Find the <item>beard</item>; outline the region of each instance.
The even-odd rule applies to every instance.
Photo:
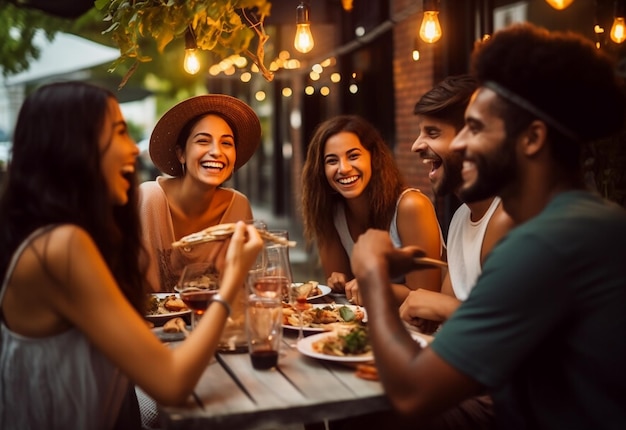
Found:
[[[459,197],[465,202],[469,203],[482,200],[496,196],[501,194],[503,189],[514,182],[517,176],[517,167],[515,151],[515,140],[506,138],[501,144],[497,150],[486,154],[474,154],[473,160],[476,165],[477,175],[474,183],[467,185],[462,185],[459,191]]]
[[[437,184],[433,186],[433,191],[436,196],[441,197],[456,193],[463,184],[463,180],[461,172],[462,168],[462,157],[457,153],[453,153],[442,159],[442,168],[444,173],[442,176],[442,180]]]

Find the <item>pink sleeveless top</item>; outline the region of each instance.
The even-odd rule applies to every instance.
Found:
[[[166,195],[159,183],[166,177],[159,176],[155,181],[143,182],[139,188],[139,206],[142,228],[142,236],[148,252],[149,264],[147,279],[151,289],[156,292],[161,291],[172,291],[178,281],[183,268],[188,264],[206,260],[215,246],[220,246],[220,243],[207,243],[185,248],[172,248],[171,244],[180,238],[175,237],[172,218]],[[245,219],[251,211],[249,202],[246,196],[233,189],[227,188],[232,194],[232,200],[220,219],[219,223],[230,223]]]

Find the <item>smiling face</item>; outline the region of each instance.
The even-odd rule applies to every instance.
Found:
[[[185,164],[186,170],[186,175],[213,186],[219,186],[229,179],[233,172],[236,160],[235,140],[233,131],[226,121],[219,116],[210,114],[200,119],[192,128],[184,149],[184,153],[177,147],[179,161]]]
[[[324,158],[325,174],[330,186],[345,198],[350,199],[358,197],[363,193],[370,181],[372,173],[371,160],[371,155],[369,151],[364,148],[356,134],[349,132],[340,132],[330,137],[326,142],[324,148]]]
[[[482,88],[475,94],[466,111],[466,124],[453,141],[451,148],[463,156],[463,165],[462,172],[463,184],[459,192],[460,197],[467,202],[473,202],[497,195],[502,195],[503,191],[513,184],[517,176],[517,168],[515,150],[515,138],[507,138],[504,120],[497,115],[498,110],[494,106],[497,97],[496,93],[488,89]]]
[[[104,126],[99,145],[102,154],[101,165],[102,172],[108,187],[110,200],[116,205],[125,205],[128,201],[128,192],[132,183],[130,177],[135,174],[135,168],[139,149],[135,142],[129,135],[127,125],[124,119],[117,101],[111,98],[108,102],[108,111],[104,121]]]
[[[444,196],[450,193],[456,193],[462,182],[461,174],[462,162],[462,158],[460,154],[451,150],[450,146],[456,134],[456,129],[452,124],[430,116],[424,115],[417,115],[417,119],[419,127],[419,135],[413,144],[411,150],[418,153],[425,164],[430,164],[431,168],[428,177],[431,182],[434,193],[438,196]]]

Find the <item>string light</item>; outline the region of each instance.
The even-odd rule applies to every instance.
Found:
[[[420,27],[419,34],[420,38],[427,43],[436,43],[442,36],[442,30],[439,22],[438,15],[439,12],[436,4],[438,0],[425,0],[424,3],[423,19]]]
[[[185,71],[190,74],[193,75],[197,74],[200,69],[200,63],[196,53],[197,47],[195,35],[191,26],[188,26],[185,35],[185,53],[183,65]]]
[[[626,40],[626,23],[624,18],[626,14],[623,0],[615,0],[615,14],[613,23],[612,27],[610,31],[610,37],[615,43],[620,44]]]
[[[562,10],[568,7],[574,1],[572,0],[546,0],[547,3],[555,9],[558,10]]]
[[[314,42],[310,27],[310,22],[309,18],[310,12],[310,8],[307,2],[302,1],[298,6],[296,10],[296,33],[294,41],[294,46],[297,51],[304,53],[311,51],[314,46]]]
[[[415,38],[414,45],[412,52],[412,57],[413,61],[419,61],[420,57],[419,45],[418,38]]]

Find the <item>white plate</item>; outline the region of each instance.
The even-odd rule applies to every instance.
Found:
[[[320,298],[327,295],[331,293],[331,288],[325,285],[322,285],[318,284],[318,288],[320,289],[321,293],[317,295],[308,297],[307,300],[309,301],[315,299]]]
[[[297,350],[304,355],[314,358],[338,362],[351,363],[368,362],[374,360],[373,352],[366,354],[355,356],[337,356],[324,354],[314,351],[312,345],[314,342],[322,340],[329,336],[333,336],[336,334],[332,332],[325,332],[312,335],[304,338],[297,343]],[[410,333],[414,340],[424,348],[428,346],[427,340],[416,334]]]
[[[373,361],[374,357],[372,352],[365,354],[356,356],[337,356],[324,354],[314,351],[312,345],[313,343],[324,339],[330,336],[336,336],[335,332],[328,332],[312,335],[304,338],[297,343],[297,350],[304,355],[314,358],[332,361],[353,363]]]
[[[364,307],[352,305],[334,304],[312,304],[311,307],[316,308],[335,307],[337,308],[345,306],[352,309],[361,309],[364,313],[364,317],[362,321],[367,323],[367,314]],[[332,324],[342,324],[340,323],[330,323],[328,329],[321,327],[311,327],[303,326],[303,332],[314,333],[327,332],[332,329]],[[283,324],[283,328],[299,331],[299,327],[286,324]]]
[[[172,312],[163,314],[153,315],[145,315],[145,319],[151,322],[157,326],[161,326],[168,320],[173,318],[191,314],[191,310],[188,309],[184,311]],[[171,295],[180,296],[176,293],[152,293],[151,295],[161,299]]]
[[[156,327],[151,330],[156,334],[156,336],[163,342],[172,342],[181,341],[185,339],[185,335],[183,332],[171,333],[167,333],[163,331],[163,327]],[[191,330],[191,326],[187,326],[187,330]]]

